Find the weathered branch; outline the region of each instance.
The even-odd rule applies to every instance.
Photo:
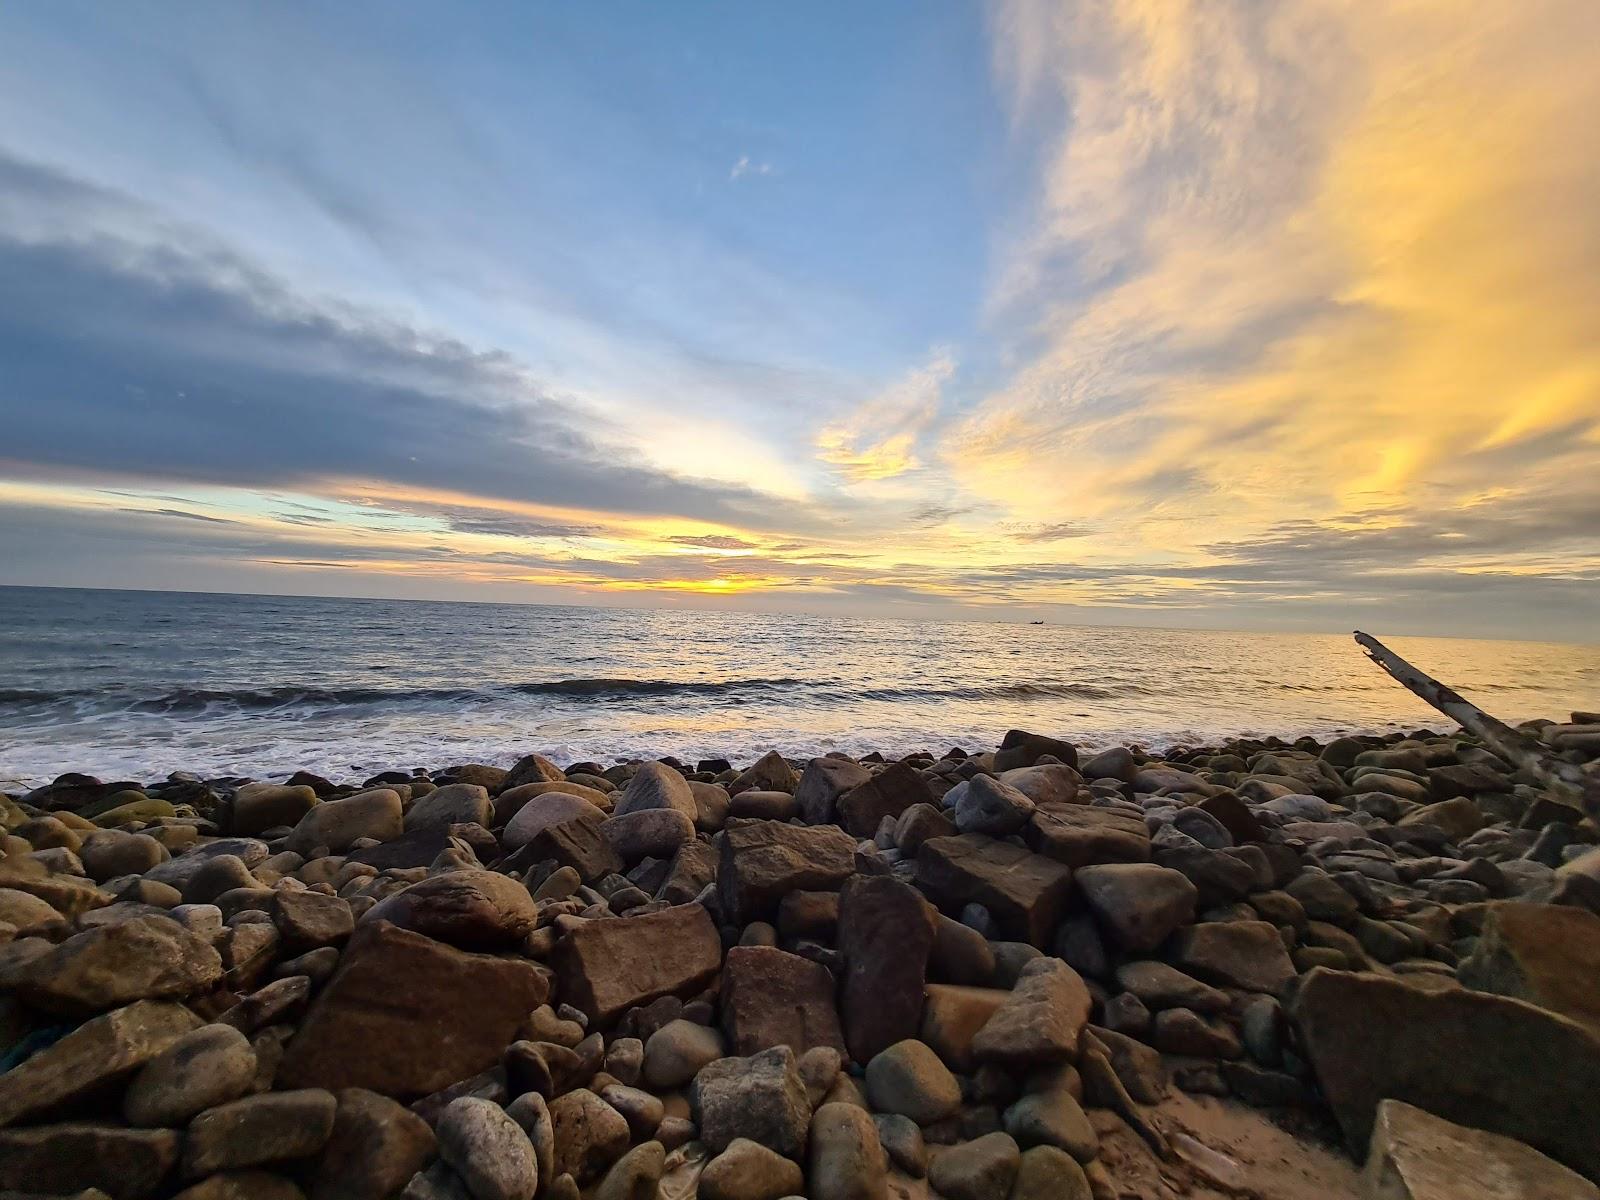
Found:
[[[1398,656],[1372,636],[1356,630],[1354,639],[1367,655],[1399,683],[1483,741],[1488,747],[1512,764],[1531,772],[1551,789],[1576,801],[1592,817],[1600,819],[1600,776],[1549,754],[1536,739],[1505,724]]]

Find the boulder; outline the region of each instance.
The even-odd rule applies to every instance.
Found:
[[[738,775],[729,786],[730,794],[736,794],[749,790],[775,790],[793,793],[799,780],[786,760],[776,751],[769,751]]]
[[[904,762],[897,762],[858,784],[837,799],[838,820],[854,837],[872,838],[885,817],[897,818],[908,809],[919,803],[932,803],[934,796],[920,771]]]
[[[552,961],[562,981],[563,999],[585,1013],[593,1026],[608,1025],[629,1009],[664,996],[687,996],[705,987],[716,975],[722,963],[722,942],[708,911],[698,904],[684,904],[645,915],[587,922],[570,930],[557,944]]]
[[[1074,876],[1078,887],[1101,929],[1126,953],[1137,955],[1156,949],[1176,928],[1193,921],[1198,892],[1192,882],[1178,871],[1148,863],[1109,863],[1080,868]]]
[[[873,776],[868,768],[850,759],[821,756],[811,759],[806,765],[794,792],[801,817],[808,825],[832,824],[838,817],[837,803],[840,797],[867,782]]]
[[[1459,1200],[1467,1196],[1490,1200],[1600,1200],[1600,1187],[1517,1140],[1456,1124],[1400,1101],[1387,1099],[1378,1105],[1364,1178],[1370,1200]]]
[[[1057,763],[1015,768],[1004,772],[999,776],[1000,782],[1022,793],[1037,805],[1077,805],[1082,777],[1073,767]]]
[[[181,1004],[163,1001],[142,1001],[94,1018],[0,1075],[0,1127],[29,1117],[66,1108],[78,1101],[98,1094],[133,1072],[200,1025],[200,1019]]]
[[[243,836],[255,836],[275,827],[294,827],[319,801],[316,791],[308,786],[286,786],[263,783],[249,783],[239,788],[234,797],[231,827],[232,834]]]
[[[1168,945],[1166,956],[1169,962],[1204,981],[1218,985],[1271,994],[1280,994],[1296,976],[1296,971],[1275,926],[1263,921],[1204,922],[1187,927],[1174,934]]]
[[[607,816],[605,810],[588,799],[562,790],[546,792],[529,798],[508,819],[500,838],[509,849],[519,849],[548,829],[574,819],[580,819],[597,824]]]
[[[1041,958],[1028,964],[1006,999],[972,1039],[972,1055],[981,1062],[994,1062],[1014,1067],[1027,1067],[1071,1060],[1076,1058],[1079,1039],[1091,1013],[1092,997],[1079,974],[1059,959]]]
[[[99,1194],[86,1189],[94,1189],[117,1200],[136,1200],[154,1194],[179,1157],[180,1135],[172,1130],[132,1129],[91,1122],[75,1122],[0,1131],[0,1189],[13,1196],[64,1196],[74,1193],[88,1193],[79,1200]]]
[[[960,1145],[947,1148],[934,1158],[929,1171],[929,1180],[940,1195],[948,1200],[1007,1200],[1020,1168],[1021,1153],[1016,1141],[1007,1132],[993,1132]]]
[[[519,867],[530,866],[545,860],[554,860],[560,865],[573,867],[585,882],[593,881],[623,869],[624,864],[601,831],[606,815],[585,800],[552,795],[540,798],[537,809],[531,804],[518,813],[503,832],[506,845],[517,850],[511,862]]]
[[[1042,757],[1048,756],[1073,768],[1078,767],[1078,752],[1074,745],[1066,741],[1024,731],[1013,729],[1006,733],[994,758],[994,770],[1001,773],[1017,768],[1032,766]]]
[[[224,972],[221,957],[210,944],[168,918],[150,916],[99,927],[75,935],[32,961],[17,988],[18,995],[33,1007],[56,1015],[79,1016],[121,1006],[140,999],[182,998],[217,984]]]
[[[1052,1145],[1037,1145],[1021,1153],[1019,1167],[1009,1200],[1093,1200],[1094,1194],[1083,1169],[1069,1153]]]
[[[488,828],[493,819],[493,809],[487,789],[474,783],[452,783],[437,788],[414,802],[404,815],[403,825],[405,833],[420,829],[470,823]]]
[[[645,1043],[643,1067],[644,1082],[654,1091],[661,1092],[675,1090],[689,1083],[705,1065],[724,1056],[725,1050],[723,1039],[715,1029],[679,1018],[668,1022],[652,1033]]]
[[[362,1088],[346,1088],[336,1094],[337,1105],[332,1130],[310,1174],[307,1193],[309,1200],[385,1200],[397,1194],[435,1152],[435,1134],[426,1121],[396,1101]]]
[[[627,1150],[631,1134],[625,1118],[593,1092],[579,1087],[551,1101],[548,1108],[555,1150],[553,1172],[556,1176],[569,1175],[578,1183],[586,1183],[598,1177]]]
[[[819,1045],[845,1051],[839,1015],[835,1005],[835,983],[832,974],[820,963],[771,947],[748,946],[729,949],[722,971],[720,1002],[723,1025],[734,1053],[745,1057],[774,1046],[788,1045],[798,1056]]]
[[[526,961],[465,952],[384,921],[361,924],[350,941],[337,972],[314,1001],[296,1036],[289,1042],[277,1077],[280,1086],[338,1088],[360,1087],[398,1098],[429,1094],[494,1065],[529,1013],[545,1001],[549,986],[539,968]]]
[[[732,823],[721,832],[718,887],[723,917],[737,926],[773,918],[783,895],[796,890],[835,890],[854,873],[855,841],[844,831],[834,826],[800,827],[774,821],[751,820]]]
[[[699,1181],[698,1194],[704,1200],[776,1200],[801,1193],[804,1185],[803,1174],[798,1164],[751,1140],[736,1137],[723,1152],[706,1164]]]
[[[737,1138],[748,1138],[788,1158],[797,1158],[804,1151],[812,1111],[806,1088],[797,1070],[795,1054],[788,1046],[779,1046],[748,1057],[727,1057],[706,1065],[696,1077],[691,1094],[702,1140],[713,1153],[721,1153]]]
[[[693,824],[698,812],[692,792],[687,781],[677,770],[657,761],[641,763],[624,790],[614,803],[613,815],[621,816],[645,810],[668,809],[678,811]]]
[[[841,893],[838,945],[845,969],[839,992],[845,1044],[854,1060],[863,1063],[896,1042],[916,1036],[920,1024],[927,964],[937,932],[937,913],[913,888],[890,876],[851,878]]]
[[[257,1055],[246,1035],[229,1025],[209,1024],[184,1035],[153,1058],[134,1076],[123,1099],[123,1114],[131,1125],[181,1127],[202,1110],[239,1098],[253,1087],[258,1069]]]
[[[341,898],[309,891],[281,890],[276,893],[273,912],[274,922],[281,936],[284,952],[294,955],[326,946],[341,945],[353,933],[354,919],[349,903]]]
[[[1460,965],[1457,975],[1467,987],[1525,1000],[1566,1016],[1600,1034],[1600,916],[1580,908],[1506,901],[1488,904],[1480,937],[1471,956]]]
[[[636,863],[647,857],[670,858],[685,844],[695,839],[695,827],[693,818],[676,809],[657,808],[636,810],[626,814],[614,816],[602,823],[600,830],[624,863]]]
[[[891,1046],[874,1056],[866,1066],[865,1079],[867,1098],[873,1111],[902,1115],[921,1125],[931,1125],[954,1115],[961,1107],[961,1087],[955,1077],[928,1045],[915,1039],[907,1039]]]
[[[190,1122],[184,1141],[182,1171],[185,1178],[196,1179],[216,1172],[310,1157],[322,1149],[332,1130],[336,1108],[335,1096],[321,1088],[271,1092],[247,1097],[203,1111]]]
[[[810,1122],[807,1162],[807,1194],[811,1200],[882,1200],[888,1193],[887,1160],[872,1118],[863,1108],[848,1103],[832,1102],[818,1107]]]
[[[1012,994],[1007,990],[929,983],[926,990],[919,1038],[932,1047],[942,1060],[954,1070],[969,1074],[976,1066],[972,1049],[974,1039]]]
[[[954,913],[970,903],[980,904],[992,914],[1005,934],[1043,949],[1048,946],[1070,894],[1072,873],[1065,865],[1016,845],[979,834],[961,834],[954,837],[934,838],[923,844],[916,858],[918,884],[941,908]]]
[[[490,871],[469,869],[430,876],[384,899],[364,914],[363,924],[382,920],[465,950],[497,950],[517,947],[538,924],[538,909],[526,887],[516,879]]]
[[[995,837],[1005,837],[1019,832],[1027,823],[1035,808],[1034,802],[1022,792],[989,775],[978,775],[957,785],[944,797],[945,808],[952,810],[954,822],[961,833],[983,834]]]
[[[269,855],[269,848],[265,842],[251,838],[233,838],[229,837],[191,846],[178,856],[164,861],[144,874],[146,881],[168,884],[183,892],[193,877],[214,859],[229,856],[237,858],[248,868],[261,862]]]
[[[1289,1010],[1305,1054],[1353,1152],[1359,1153],[1369,1144],[1379,1103],[1386,1099],[1405,1101],[1453,1122],[1515,1138],[1592,1179],[1600,1178],[1600,1141],[1594,1137],[1591,1098],[1600,1086],[1600,1040],[1579,1023],[1522,1001],[1459,988],[1433,990],[1377,975],[1317,968],[1302,981]]]
[[[459,1097],[446,1106],[436,1126],[439,1157],[461,1176],[475,1200],[531,1200],[539,1182],[534,1148],[525,1132],[496,1102],[475,1097]]]
[[[530,753],[517,761],[501,780],[498,789],[502,794],[525,785],[546,782],[561,782],[567,777],[558,766],[547,758],[536,753]]]
[[[349,850],[356,841],[369,838],[381,842],[398,837],[405,831],[405,819],[399,794],[391,789],[375,789],[338,800],[323,801],[312,808],[299,820],[284,847],[304,855],[321,845],[336,853]]]

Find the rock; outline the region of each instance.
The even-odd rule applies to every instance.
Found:
[[[1080,868],[1074,876],[1078,887],[1101,929],[1127,953],[1137,955],[1154,950],[1177,928],[1193,921],[1198,892],[1193,883],[1179,872],[1149,863],[1111,863]]]
[[[852,878],[841,893],[838,945],[845,964],[840,993],[845,1042],[853,1059],[863,1063],[894,1043],[916,1036],[921,1020],[927,961],[936,935],[936,913],[913,888],[891,877]]]
[[[521,848],[547,829],[575,819],[598,824],[606,818],[607,812],[589,798],[562,790],[545,792],[526,799],[508,819],[502,834],[503,844],[512,849]]]
[[[1320,871],[1306,870],[1284,885],[1284,891],[1301,905],[1307,917],[1346,926],[1359,915],[1358,901],[1329,875]]]
[[[538,909],[526,887],[515,878],[484,870],[466,869],[428,877],[380,901],[363,918],[363,923],[386,921],[464,950],[496,950],[517,947],[538,925]]]
[[[929,984],[926,989],[920,1038],[936,1051],[941,1060],[957,1071],[970,1072],[975,1066],[972,1050],[973,1040],[1012,994],[1006,990],[937,984]]]
[[[1595,1140],[1588,1097],[1600,1086],[1600,1041],[1580,1024],[1522,1001],[1463,989],[1433,991],[1372,974],[1318,969],[1302,980],[1290,1009],[1303,1049],[1353,1152],[1360,1153],[1370,1140],[1378,1103],[1385,1099],[1400,1100],[1455,1122],[1520,1140],[1592,1179],[1600,1175],[1600,1141]]]
[[[536,753],[531,753],[518,760],[500,781],[499,791],[503,793],[522,786],[546,782],[562,782],[567,778],[559,767],[547,758]]]
[[[1049,756],[1076,770],[1078,763],[1077,747],[1068,742],[1046,736],[1013,729],[1006,733],[994,758],[994,770],[1001,772],[1034,765],[1041,757]]]
[[[665,1102],[649,1092],[617,1083],[610,1083],[601,1088],[600,1095],[603,1100],[621,1114],[629,1126],[631,1136],[636,1140],[648,1140],[654,1137],[665,1115]]]
[[[361,925],[349,943],[338,971],[318,996],[287,1050],[279,1074],[279,1084],[292,1087],[365,1088],[390,1096],[413,1097],[431,1093],[494,1065],[526,1015],[545,1001],[549,986],[538,968],[525,961],[464,952],[385,922]]]
[[[1083,780],[1077,770],[1064,764],[1056,763],[1017,768],[1006,771],[999,776],[1000,782],[1019,791],[1036,805],[1077,805],[1079,798],[1079,790]]]
[[[1600,917],[1581,908],[1505,901],[1489,904],[1477,946],[1456,972],[1462,983],[1471,988],[1522,999],[1569,1017],[1600,1037],[1600,993],[1595,986],[1600,977]]]
[[[1170,962],[1204,980],[1220,985],[1271,994],[1278,994],[1295,978],[1296,972],[1276,928],[1262,921],[1205,922],[1181,930],[1172,937],[1167,956]]]
[[[1072,872],[1062,864],[1012,844],[979,834],[963,834],[953,837],[931,839],[922,845],[916,859],[918,883],[941,908],[953,912],[970,903],[980,903],[995,917],[1005,934],[1042,948],[1048,945],[1070,894]]]
[[[552,960],[561,979],[564,999],[585,1013],[593,1025],[608,1025],[629,1009],[661,997],[690,995],[705,987],[722,967],[722,943],[714,922],[701,905],[688,903],[644,915],[587,922],[567,933],[557,945]]]
[[[643,1071],[646,1084],[657,1092],[675,1090],[689,1083],[703,1066],[724,1056],[723,1040],[716,1030],[681,1019],[668,1022],[649,1037],[645,1044]]]
[[[1170,1054],[1212,1058],[1238,1058],[1243,1052],[1241,1041],[1228,1025],[1216,1019],[1206,1017],[1182,1007],[1160,1011],[1155,1017],[1151,1042],[1160,1051]]]
[[[844,793],[837,801],[837,810],[840,822],[853,837],[864,838],[873,836],[885,818],[897,818],[915,805],[933,802],[933,794],[921,773],[906,762],[893,764]]]
[[[245,1170],[215,1174],[186,1188],[174,1196],[173,1200],[305,1200],[305,1193],[291,1180],[281,1175],[266,1171]]]
[[[1028,965],[1011,993],[973,1038],[972,1053],[978,1060],[1025,1067],[1072,1060],[1076,1056],[1079,1038],[1089,1019],[1092,1003],[1088,989],[1076,972],[1058,959],[1042,958]]]
[[[948,1148],[934,1157],[929,1173],[929,1180],[945,1200],[1007,1200],[1020,1168],[1020,1149],[1010,1134],[995,1131],[958,1146]]]
[[[301,818],[284,844],[285,848],[303,854],[323,845],[335,854],[349,850],[356,841],[369,838],[381,843],[398,837],[406,830],[399,793],[388,789],[375,789],[338,800],[324,801],[316,805]]]
[[[1130,749],[1118,745],[1098,753],[1083,763],[1079,769],[1085,779],[1113,779],[1132,784],[1136,777],[1139,768]]]
[[[991,776],[977,775],[972,779],[956,785],[944,798],[945,808],[953,810],[955,824],[961,833],[1004,837],[1018,832],[1026,825],[1034,810],[1034,802],[1020,791]]]
[[[439,787],[414,802],[404,815],[403,827],[405,832],[431,828],[446,828],[454,824],[476,824],[487,828],[493,820],[493,809],[487,789],[479,785],[470,783],[452,783]]]
[[[679,848],[695,839],[694,818],[676,809],[654,808],[637,810],[624,815],[614,816],[602,823],[601,830],[619,857],[626,863],[636,863],[647,857],[671,858]]]
[[[1421,826],[1431,826],[1442,830],[1451,842],[1460,842],[1483,827],[1487,820],[1475,802],[1465,796],[1417,807],[1399,819],[1396,826],[1403,829]],[[1361,780],[1364,785],[1377,783],[1369,775]]]
[[[698,1194],[704,1200],[776,1200],[800,1193],[804,1185],[803,1174],[798,1164],[749,1139],[735,1138],[722,1153],[707,1163],[700,1177]]]
[[[1004,1129],[1022,1146],[1049,1145],[1065,1151],[1078,1163],[1088,1163],[1097,1156],[1099,1143],[1098,1136],[1077,1100],[1066,1088],[1053,1088],[1024,1095],[1007,1109],[1004,1116]]]
[[[435,1152],[435,1134],[425,1120],[395,1101],[365,1089],[348,1088],[336,1093],[337,1106],[332,1131],[309,1177],[308,1200],[384,1200],[396,1194]]]
[[[224,973],[221,957],[207,942],[165,917],[144,917],[97,928],[72,936],[49,952],[34,959],[17,987],[18,995],[35,1008],[59,1015],[82,1015],[124,1005],[134,1000],[184,997],[216,984]]]
[[[344,899],[309,891],[282,890],[276,893],[273,914],[274,922],[282,937],[284,950],[292,955],[324,947],[342,945],[354,930],[354,919],[350,906]]]
[[[506,827],[502,839],[517,852],[507,865],[519,868],[550,860],[574,868],[584,881],[593,881],[622,870],[625,865],[602,832],[606,815],[593,805],[576,797],[550,794],[525,807]]]
[[[155,1192],[179,1156],[179,1135],[171,1130],[128,1129],[85,1121],[0,1131],[0,1189],[16,1189],[6,1195],[57,1196],[97,1189],[116,1200],[138,1200]]]
[[[315,790],[308,786],[286,786],[252,782],[239,788],[234,797],[231,831],[234,835],[255,836],[267,830],[283,826],[293,827],[320,801]]]
[[[139,1068],[200,1024],[199,1018],[179,1004],[161,1001],[143,1001],[92,1019],[0,1075],[0,1127],[30,1116],[61,1108],[99,1092]]]
[[[921,1041],[907,1039],[893,1045],[873,1057],[866,1067],[866,1095],[874,1111],[906,1116],[920,1125],[930,1125],[954,1115],[961,1106],[961,1089],[958,1082],[934,1051]]]
[[[1161,1054],[1143,1042],[1102,1027],[1093,1027],[1089,1032],[1095,1041],[1094,1053],[1101,1054],[1123,1090],[1133,1099],[1143,1104],[1158,1104],[1167,1093],[1167,1080]],[[1105,1097],[1097,1097],[1096,1102],[1103,1102]]]
[[[1452,1123],[1399,1100],[1385,1100],[1378,1105],[1364,1178],[1370,1200],[1456,1200],[1468,1196],[1491,1200],[1600,1200],[1600,1188],[1523,1143],[1513,1139]]]
[[[541,1190],[548,1189],[555,1177],[555,1161],[556,1153],[554,1127],[547,1102],[537,1092],[528,1092],[518,1097],[509,1104],[506,1111],[524,1131],[534,1149],[538,1172],[538,1185]]]
[[[771,947],[736,947],[729,950],[722,971],[720,1000],[723,1024],[734,1054],[747,1056],[777,1045],[788,1045],[798,1057],[816,1046],[828,1047],[843,1052],[845,1048],[835,1001],[835,983],[829,971],[818,963]]]
[[[524,1131],[499,1105],[484,1099],[464,1097],[452,1101],[445,1109],[436,1128],[439,1156],[461,1176],[475,1200],[532,1200],[538,1182],[537,1165],[534,1148]]]
[[[629,1130],[625,1119],[590,1090],[579,1087],[549,1103],[549,1111],[555,1145],[554,1171],[555,1175],[570,1174],[579,1184],[594,1180],[625,1152],[629,1143]]]
[[[869,769],[849,759],[820,756],[809,760],[793,793],[802,818],[809,826],[833,823],[838,817],[837,804],[840,797],[867,782],[872,776]]]
[[[980,933],[940,913],[937,918],[936,936],[930,953],[928,972],[942,982],[980,986],[990,982],[996,972],[996,957],[991,945]]]
[[[783,895],[795,890],[835,890],[854,873],[854,842],[846,832],[832,826],[802,827],[771,821],[736,822],[722,831],[717,882],[723,917],[738,926],[774,917]]]
[[[874,1121],[864,1109],[847,1103],[824,1103],[810,1119],[807,1180],[809,1200],[882,1200],[888,1193],[887,1164]]]
[[[14,889],[0,887],[0,921],[13,926],[18,936],[41,935],[63,920],[63,916],[47,901],[29,893]]]
[[[1094,1200],[1095,1194],[1083,1169],[1070,1154],[1052,1145],[1038,1145],[1021,1153],[1019,1169],[1008,1200]]]
[[[1227,993],[1203,983],[1167,964],[1154,961],[1138,961],[1123,964],[1116,971],[1117,983],[1153,1010],[1182,1007],[1203,1013],[1222,1013],[1230,1007],[1230,1001]]]
[[[238,1098],[250,1090],[256,1076],[257,1058],[247,1037],[229,1025],[213,1024],[201,1027],[173,1042],[144,1066],[133,1079],[123,1099],[123,1112],[130,1125],[180,1127],[201,1111]]]
[[[799,1075],[793,1050],[781,1045],[746,1058],[730,1057],[707,1064],[696,1077],[691,1094],[703,1142],[715,1153],[722,1153],[737,1137],[751,1139],[786,1157],[797,1158],[804,1149],[812,1110],[805,1086]]]
[[[147,834],[118,831],[106,831],[89,835],[79,852],[86,874],[99,883],[124,875],[144,874],[169,858],[169,852],[159,841]]]
[[[778,790],[793,793],[799,780],[785,759],[777,751],[769,751],[749,767],[739,774],[729,787],[731,793],[736,794],[748,790]]]
[[[184,1141],[182,1171],[185,1178],[194,1179],[220,1171],[309,1157],[321,1150],[331,1134],[336,1108],[335,1096],[319,1088],[258,1094],[205,1110],[191,1121]]]
[[[614,1163],[594,1192],[593,1200],[656,1200],[665,1165],[666,1151],[659,1141],[646,1141],[627,1152]]]
[[[674,810],[685,816],[692,825],[698,813],[693,794],[688,783],[678,771],[660,762],[643,762],[613,806],[614,816],[622,816],[642,811],[663,809]]]

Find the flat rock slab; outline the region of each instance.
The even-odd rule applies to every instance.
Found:
[[[1600,1037],[1600,917],[1586,910],[1568,906],[1505,901],[1489,905],[1482,932],[1473,954],[1461,966],[1458,977],[1469,987],[1529,1001],[1575,1020]]]
[[[1401,1101],[1385,1100],[1378,1108],[1365,1175],[1370,1200],[1527,1200],[1600,1200],[1600,1187],[1517,1140],[1452,1123]]]
[[[174,1165],[179,1155],[180,1134],[171,1130],[144,1130],[85,1121],[0,1131],[0,1188],[65,1195],[96,1187],[117,1200],[138,1200],[155,1192]]]
[[[1142,818],[1117,810],[1073,803],[1043,803],[1036,811],[1024,836],[1034,850],[1073,868],[1108,862],[1145,862],[1150,858],[1150,834]]]
[[[1029,964],[1000,1008],[974,1037],[971,1050],[979,1061],[992,1061],[1019,1068],[1076,1059],[1080,1036],[1089,1019],[1093,1002],[1087,987],[1077,972],[1059,959],[1042,958]]]
[[[1455,1122],[1520,1140],[1591,1178],[1600,1178],[1600,1139],[1595,1136],[1593,1097],[1600,1092],[1600,1040],[1576,1022],[1521,1001],[1463,989],[1428,991],[1383,976],[1317,968],[1304,979],[1290,1008],[1302,1044],[1351,1149],[1359,1154],[1369,1143],[1380,1101],[1398,1099]]]
[[[142,1001],[91,1020],[0,1076],[0,1127],[20,1119],[59,1110],[136,1070],[184,1035],[200,1026],[201,1020],[178,1002]]]
[[[719,894],[725,918],[741,927],[753,920],[772,920],[783,895],[796,890],[837,890],[854,872],[855,841],[844,831],[834,826],[800,827],[777,821],[752,820],[733,822],[720,834]]]
[[[722,963],[722,943],[715,924],[704,907],[691,902],[640,916],[591,921],[571,930],[556,946],[552,960],[561,981],[562,999],[583,1011],[595,1026],[610,1024],[632,1007],[669,995],[689,995],[703,988],[715,977]]]
[[[1070,894],[1072,873],[1066,865],[1018,846],[979,834],[963,834],[952,837],[934,838],[923,844],[916,858],[918,883],[941,908],[956,912],[969,903],[980,903],[991,913],[1007,936],[1047,948]]]
[[[1261,993],[1278,994],[1296,977],[1296,971],[1276,927],[1264,921],[1204,922],[1187,927],[1174,934],[1168,946],[1167,957],[1171,963],[1207,982]]]
[[[458,950],[381,920],[360,926],[348,945],[340,967],[313,1004],[296,1037],[288,1044],[277,1082],[279,1087],[337,1089],[357,1086],[389,1096],[412,1097],[431,1093],[494,1065],[526,1016],[546,1000],[549,986],[538,968],[528,962]]]
[[[223,975],[223,961],[212,945],[165,916],[137,918],[78,933],[30,963],[16,990],[27,1003],[43,1011],[66,1015],[81,1015],[117,1007],[137,1000],[185,997],[216,984]]]
[[[744,1057],[778,1045],[788,1045],[797,1056],[817,1046],[845,1050],[835,999],[835,984],[832,974],[820,964],[773,947],[748,946],[729,949],[723,969],[720,1000],[724,1026],[733,1053]]]

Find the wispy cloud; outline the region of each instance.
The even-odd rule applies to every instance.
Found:
[[[838,469],[848,481],[861,482],[889,479],[906,473],[918,466],[918,443],[940,415],[944,387],[958,369],[950,350],[942,348],[935,351],[926,363],[915,369],[842,420],[826,425],[817,436],[818,458]]]
[[[753,160],[749,155],[741,155],[732,166],[729,173],[729,181],[736,181],[747,176],[771,176],[774,172],[774,166],[769,162]]]

